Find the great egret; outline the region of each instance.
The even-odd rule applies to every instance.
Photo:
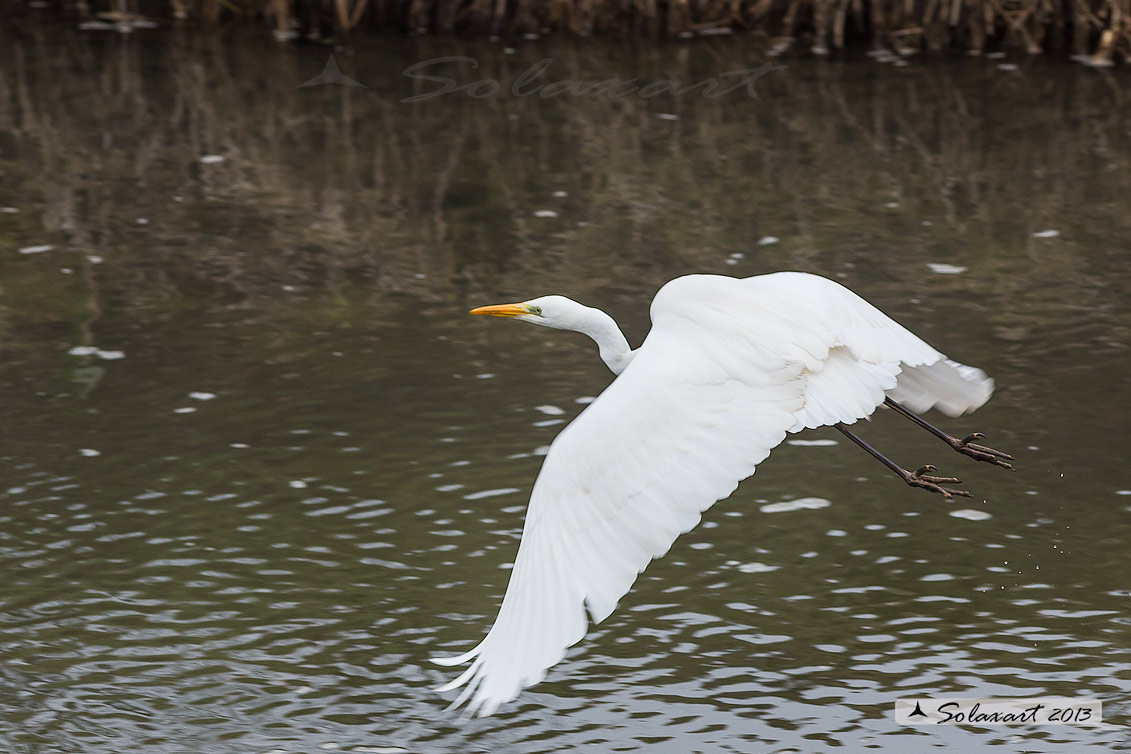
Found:
[[[469,714],[488,715],[542,678],[586,632],[585,606],[595,624],[606,618],[649,561],[666,553],[678,535],[696,526],[704,510],[733,491],[789,433],[825,425],[834,425],[911,485],[946,495],[969,493],[944,488],[958,479],[929,476],[930,465],[911,473],[880,454],[844,426],[869,416],[884,402],[974,459],[1009,467],[1007,454],[973,442],[980,433],[958,440],[914,415],[934,407],[953,417],[973,410],[990,399],[994,382],[981,370],[952,361],[845,287],[819,276],[792,271],[741,279],[711,275],[692,275],[671,280],[656,294],[650,309],[652,328],[640,349],[632,350],[611,316],[558,295],[471,311],[586,334],[597,343],[601,357],[618,378],[554,440],[533,488],[518,552],[498,617],[482,642],[464,655],[434,659],[441,665],[472,664],[440,692],[464,686],[452,707],[469,702]]]

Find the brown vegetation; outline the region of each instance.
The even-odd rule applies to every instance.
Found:
[[[183,19],[208,27],[233,19],[258,20],[269,25],[278,38],[312,37],[320,39],[357,30],[398,30],[419,33],[467,33],[509,37],[538,36],[550,33],[679,37],[754,32],[766,38],[781,53],[801,39],[815,55],[856,45],[896,52],[954,49],[976,53],[1003,48],[1067,54],[1092,65],[1107,65],[1131,52],[1131,0],[911,0],[85,0],[77,6],[86,17],[128,29],[136,18]]]

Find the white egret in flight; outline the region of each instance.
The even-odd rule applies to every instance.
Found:
[[[556,295],[471,311],[585,334],[597,343],[601,358],[617,376],[608,388],[554,439],[533,488],[518,551],[498,616],[484,639],[468,653],[434,660],[443,665],[472,664],[441,691],[464,687],[452,706],[469,703],[469,713],[487,715],[541,679],[587,631],[585,608],[595,624],[605,619],[650,561],[665,554],[679,534],[696,527],[704,510],[736,489],[789,433],[831,424],[878,459],[908,484],[947,496],[970,494],[943,486],[960,480],[930,475],[933,465],[910,472],[873,449],[846,427],[885,404],[944,440],[962,454],[1010,469],[1009,455],[977,443],[978,432],[959,440],[913,414],[933,408],[955,417],[980,407],[992,395],[993,381],[981,370],[952,361],[845,287],[819,276],[790,271],[745,278],[695,274],[670,281],[656,294],[650,309],[652,328],[640,349],[632,350],[614,320],[604,312]]]

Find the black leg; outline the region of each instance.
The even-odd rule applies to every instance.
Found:
[[[890,398],[885,398],[885,404],[894,411],[912,421],[949,444],[953,449],[976,460],[994,464],[1012,470],[1013,466],[1008,461],[1014,460],[1012,455],[972,442],[986,438],[983,434],[978,432],[973,433],[960,440],[937,428],[900,404]]]
[[[927,473],[938,470],[932,465],[924,465],[914,472],[907,471],[897,464],[882,454],[861,438],[850,430],[843,424],[838,422],[833,426],[855,443],[886,466],[910,486],[916,487],[941,494],[948,499],[954,495],[973,497],[968,491],[951,489],[940,486],[946,484],[957,484],[961,483],[958,478],[931,476]]]

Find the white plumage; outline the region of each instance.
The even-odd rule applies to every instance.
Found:
[[[604,620],[651,560],[665,554],[679,534],[696,526],[705,508],[728,496],[791,431],[866,418],[889,396],[918,412],[934,407],[952,416],[976,409],[990,397],[994,383],[982,371],[953,362],[848,289],[820,276],[786,271],[744,279],[698,274],[672,280],[657,293],[651,307],[652,328],[641,348],[631,352],[618,328],[606,314],[557,296],[474,310],[586,333],[599,343],[602,358],[620,376],[554,440],[532,491],[519,550],[498,616],[482,643],[461,656],[435,659],[442,665],[472,664],[441,691],[464,687],[453,705],[468,703],[470,712],[486,716],[541,679],[587,631],[586,607],[594,623]]]

